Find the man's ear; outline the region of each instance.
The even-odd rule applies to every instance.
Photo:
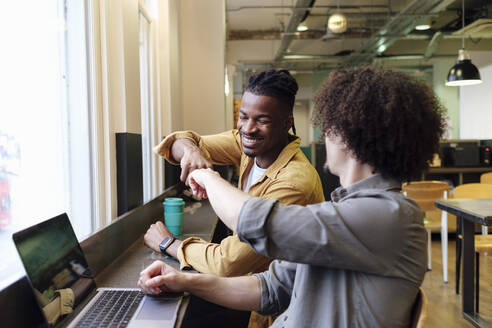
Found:
[[[285,125],[284,128],[287,132],[288,131],[290,130],[294,123],[294,119],[292,114],[290,114],[286,119],[284,122]]]

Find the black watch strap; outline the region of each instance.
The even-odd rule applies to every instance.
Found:
[[[159,250],[160,248],[161,253],[166,254],[166,249],[174,242],[175,238],[170,236],[166,236],[161,242],[159,245]]]

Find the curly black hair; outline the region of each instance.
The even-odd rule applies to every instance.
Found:
[[[339,136],[360,162],[371,165],[376,171],[384,176],[406,181],[413,179],[420,179],[423,171],[428,167],[428,163],[439,150],[439,140],[445,128],[444,109],[432,90],[426,83],[404,73],[376,67],[367,66],[331,72],[324,84],[315,94],[315,111],[313,117],[313,124],[320,127],[324,134]]]
[[[298,84],[292,75],[286,70],[277,70],[271,69],[259,73],[250,77],[245,92],[249,92],[256,95],[268,96],[276,98],[280,100],[286,104],[289,111],[292,112],[295,100],[295,97],[298,90]]]

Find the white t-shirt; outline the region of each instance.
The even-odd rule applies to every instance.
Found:
[[[243,189],[244,192],[248,193],[249,190],[251,186],[252,185],[259,180],[267,169],[267,168],[264,169],[259,167],[256,163],[256,159],[255,157],[254,163],[249,173],[247,181]]]

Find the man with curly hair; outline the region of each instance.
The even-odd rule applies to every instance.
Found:
[[[250,276],[227,278],[178,272],[158,260],[142,272],[138,284],[147,293],[155,294],[164,291],[188,291],[215,303],[238,309],[251,309],[270,315],[283,312],[274,323],[274,327],[404,327],[410,326],[411,311],[426,270],[426,237],[423,221],[424,214],[415,203],[400,193],[402,183],[420,175],[438,150],[439,140],[444,128],[443,110],[429,86],[401,72],[368,67],[332,72],[315,96],[316,115],[313,122],[321,126],[325,138],[327,158],[325,167],[340,178],[341,187],[332,192],[332,201],[309,206],[283,205],[274,200],[255,198],[236,190],[211,169],[194,170],[187,181],[196,195],[207,196],[219,217],[258,253],[278,259],[272,262],[268,271]]]

